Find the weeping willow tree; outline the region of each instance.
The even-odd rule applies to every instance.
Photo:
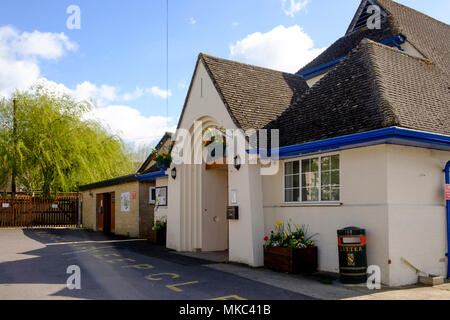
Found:
[[[35,87],[25,92],[17,92],[9,99],[3,99],[0,104],[0,187],[6,184],[14,171],[16,177],[17,185],[26,191],[42,191],[45,197],[53,193],[75,191],[78,186],[131,173],[132,165],[125,145],[121,138],[112,134],[98,122],[86,119],[86,115],[90,110],[91,104],[87,102],[77,102],[70,96],[52,92],[42,87]]]

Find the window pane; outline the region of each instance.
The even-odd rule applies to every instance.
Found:
[[[293,201],[299,202],[300,200],[300,189],[293,189]]]
[[[314,172],[315,172],[319,171],[319,158],[314,158],[312,159],[311,160],[311,171]]]
[[[302,201],[318,201],[319,189],[314,187],[315,188],[302,188]]]
[[[326,171],[327,172],[322,172],[321,177],[321,182],[322,186],[327,185],[331,184],[330,183],[330,172]]]
[[[292,188],[293,176],[286,176],[285,179],[285,188]]]
[[[322,187],[321,200],[324,201],[330,201],[331,199],[331,187],[329,186],[325,186],[327,187]]]
[[[331,169],[339,169],[339,155],[335,155],[331,157]]]
[[[292,189],[286,189],[285,192],[285,202],[292,202],[293,200],[293,196]]]
[[[338,185],[340,184],[339,177],[339,171],[332,171],[331,174],[331,184],[334,185]]]
[[[292,170],[293,164],[292,162],[288,162],[286,163],[285,164],[285,174],[292,174]]]
[[[302,175],[302,179],[303,185],[301,186],[305,187],[314,186],[318,186],[319,182],[319,173],[317,172],[313,173],[307,173]]]
[[[302,171],[303,173],[308,172],[312,171],[311,170],[310,164],[310,160],[308,159],[306,160],[302,160]]]
[[[334,201],[338,201],[340,200],[339,193],[340,188],[338,187],[332,187],[331,190],[331,200]]]
[[[299,172],[299,161],[296,161],[292,163],[293,165],[293,172],[294,174],[298,174]]]
[[[330,161],[331,163],[330,157],[323,157],[322,160],[321,166],[321,170],[330,170]]]
[[[295,188],[299,188],[300,187],[299,182],[299,175],[294,175],[293,177],[292,175],[293,181],[293,185],[291,185]]]

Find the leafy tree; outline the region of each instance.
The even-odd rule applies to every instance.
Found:
[[[17,184],[27,191],[41,190],[46,197],[52,193],[72,191],[76,190],[78,186],[131,173],[132,165],[125,145],[121,138],[111,134],[98,122],[91,120],[87,120],[86,114],[90,111],[92,105],[88,102],[77,102],[70,96],[53,92],[41,86],[37,86],[25,92],[16,92],[11,98],[0,101],[0,186],[4,186],[15,168],[17,179]],[[14,109],[14,99],[17,103]]]

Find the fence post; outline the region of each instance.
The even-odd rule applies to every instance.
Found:
[[[76,194],[78,195],[78,222],[77,227],[80,228],[81,224],[81,195],[80,193]]]

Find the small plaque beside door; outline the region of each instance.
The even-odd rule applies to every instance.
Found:
[[[238,220],[239,218],[239,207],[237,206],[228,206],[227,209],[227,219],[230,220]]]

